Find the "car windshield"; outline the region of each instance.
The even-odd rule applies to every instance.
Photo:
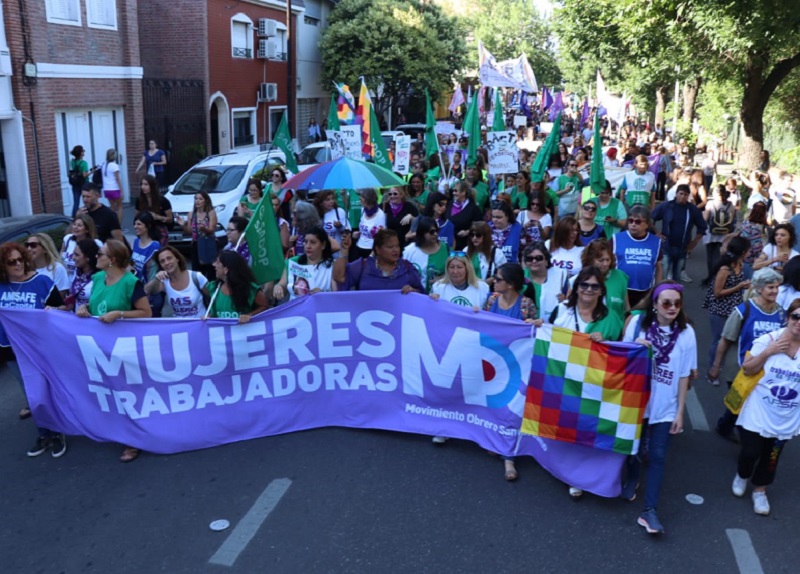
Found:
[[[193,168],[181,177],[172,189],[172,193],[177,195],[184,194],[194,194],[203,190],[210,194],[227,192],[236,188],[240,183],[246,172],[246,165],[219,165],[215,166],[206,166]]]
[[[298,163],[302,165],[305,164],[317,164],[328,160],[327,156],[328,154],[328,148],[323,146],[323,147],[306,148],[298,155]]]

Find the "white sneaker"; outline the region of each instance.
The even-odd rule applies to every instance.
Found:
[[[737,473],[733,481],[732,486],[732,491],[735,497],[742,497],[745,493],[747,486],[748,480],[745,478],[741,478]]]
[[[770,508],[766,493],[763,491],[754,491],[752,494],[753,505],[754,511],[757,514],[766,516],[769,515]]]
[[[448,439],[447,437],[441,436],[436,436],[432,438],[432,443],[435,444],[440,445],[445,443]]]
[[[686,271],[682,271],[680,275],[680,276],[681,281],[688,283],[692,283],[692,278],[690,277]]]

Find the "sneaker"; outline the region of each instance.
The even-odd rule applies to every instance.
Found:
[[[436,436],[432,438],[432,443],[438,445],[439,445],[443,444],[449,440],[448,437],[440,436]]]
[[[35,457],[39,456],[45,452],[49,448],[51,444],[50,437],[39,436],[36,441],[35,445],[27,452],[27,456],[31,457]]]
[[[661,534],[665,531],[656,514],[655,510],[651,509],[643,512],[638,518],[637,523],[641,526],[645,528],[648,534]]]
[[[770,509],[769,503],[767,497],[766,492],[762,491],[754,491],[752,494],[753,505],[754,511],[757,514],[766,516],[769,515]]]
[[[574,487],[569,486],[569,494],[572,500],[576,501],[580,500],[584,493],[585,492],[581,489]]]
[[[682,271],[680,275],[681,282],[682,281],[687,283],[691,283],[693,281],[686,271]]]
[[[627,501],[631,502],[635,500],[637,495],[638,483],[628,482],[623,485],[622,489],[621,498]]]
[[[720,381],[718,377],[714,378],[707,374],[707,382],[711,385],[716,387],[720,386]]]
[[[52,436],[51,439],[51,456],[54,458],[58,458],[64,455],[67,449],[66,444],[65,435],[60,433]]]
[[[748,480],[745,478],[740,477],[737,472],[733,481],[732,486],[732,491],[735,497],[743,497],[747,488]]]

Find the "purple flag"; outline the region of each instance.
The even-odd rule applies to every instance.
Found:
[[[587,122],[589,117],[590,112],[588,100],[588,96],[584,101],[580,121],[579,129],[583,129]]]
[[[608,113],[607,109],[603,106],[602,105],[598,105],[598,118],[600,118],[608,115]]]
[[[661,155],[657,151],[655,154],[648,156],[648,170],[653,173],[656,178],[658,177]]]
[[[565,109],[565,105],[563,101],[563,92],[557,92],[554,100],[553,104],[550,109],[550,113],[549,117],[551,122],[555,120],[556,116],[560,113]]]
[[[547,111],[553,103],[553,98],[549,90],[544,86],[542,92],[542,98],[541,107],[542,111]]]

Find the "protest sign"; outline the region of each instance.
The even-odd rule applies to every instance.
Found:
[[[493,174],[497,174],[516,173],[519,168],[518,154],[519,150],[516,144],[516,133],[512,131],[499,131],[486,133],[489,162],[489,171]]]
[[[336,160],[344,157],[346,152],[344,138],[342,132],[338,130],[326,130],[326,134],[327,140],[330,146],[331,154],[331,160]]]
[[[411,136],[398,136],[395,140],[395,150],[394,167],[393,171],[400,174],[405,175],[409,173],[410,165],[410,160]]]
[[[514,122],[513,124],[515,128],[522,127],[526,127],[527,125],[527,117],[523,115],[515,115],[514,118]]]
[[[341,131],[344,142],[345,154],[346,157],[357,160],[363,160],[362,149],[362,130],[360,125],[341,125]]]

